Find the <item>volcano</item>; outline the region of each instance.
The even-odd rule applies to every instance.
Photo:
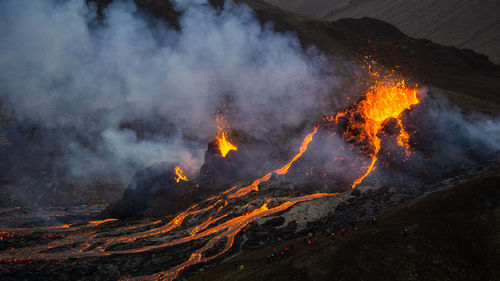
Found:
[[[390,24],[369,18],[319,21],[286,12],[261,1],[73,1],[33,5],[25,11],[14,1],[5,1],[5,33],[12,58],[1,63],[3,76],[0,147],[5,154],[0,198],[5,206],[0,219],[0,275],[3,280],[82,280],[86,279],[113,280],[283,280],[288,279],[307,280],[354,279],[383,280],[391,275],[397,280],[420,279],[494,280],[500,275],[496,269],[499,201],[496,186],[500,164],[500,99],[500,68],[483,55],[408,37]],[[45,46],[49,59],[13,46],[22,42],[25,34],[43,35],[28,21],[18,21],[15,15],[46,26],[57,36]],[[43,75],[22,76],[33,66],[43,66]],[[69,198],[67,202],[44,204],[45,197]],[[108,184],[121,191],[103,200]],[[60,181],[72,183],[68,190],[60,190]],[[45,101],[25,90],[38,90]],[[25,101],[44,103],[45,107],[34,107]],[[95,194],[100,200],[85,199],[87,193]],[[26,84],[10,83],[23,76]],[[5,72],[12,63],[14,75]]]

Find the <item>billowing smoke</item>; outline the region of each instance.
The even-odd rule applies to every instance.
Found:
[[[160,161],[182,163],[188,173],[195,173],[202,163],[207,141],[215,134],[215,112],[223,105],[229,106],[232,127],[257,137],[267,135],[275,128],[299,126],[304,119],[320,109],[327,97],[339,87],[342,78],[340,66],[334,69],[326,58],[313,48],[303,49],[294,34],[275,33],[271,24],[262,26],[248,6],[227,2],[222,10],[216,10],[205,1],[175,1],[174,6],[181,14],[178,29],[138,9],[132,1],[115,1],[103,10],[102,19],[97,14],[97,8],[83,0],[51,1],[29,1],[8,0],[0,2],[0,98],[5,107],[13,110],[18,122],[34,124],[43,128],[39,142],[58,144],[59,157],[57,166],[79,179],[107,177],[126,184],[138,169]]]
[[[381,153],[380,161],[390,168],[377,169],[371,179],[379,178],[381,184],[412,184],[419,186],[433,184],[444,179],[460,176],[464,178],[471,177],[477,174],[480,169],[486,168],[488,161],[497,158],[500,154],[500,118],[478,113],[464,114],[460,109],[448,102],[447,98],[438,91],[428,92],[427,89],[423,89],[424,94],[420,103],[411,110],[403,113],[403,119],[411,137],[410,141],[413,151],[409,158],[404,161],[394,156],[394,151],[387,147]]]
[[[323,55],[312,46],[304,50],[294,33],[276,33],[270,23],[262,25],[248,6],[226,2],[223,8],[214,8],[206,0],[172,1],[180,17],[169,21],[156,18],[129,1],[115,1],[98,13],[96,6],[83,0],[20,1],[5,0],[0,2],[0,83],[1,121],[12,111],[16,125],[0,124],[0,150],[6,155],[0,174],[1,178],[14,175],[24,184],[27,176],[41,180],[30,184],[52,186],[53,179],[78,180],[88,183],[101,179],[126,185],[138,170],[158,162],[179,163],[190,177],[200,170],[208,143],[216,134],[215,117],[219,108],[225,110],[232,129],[256,140],[270,141],[273,150],[276,140],[286,140],[284,147],[292,151],[322,114],[330,114],[343,107],[357,84],[352,78],[358,68]],[[407,164],[394,164],[389,167],[405,166],[398,172],[404,180],[421,178],[435,171],[446,172],[476,164],[497,154],[500,149],[500,123],[483,116],[467,117],[429,98],[406,114],[404,119],[416,150]],[[353,177],[348,171],[363,169],[362,160],[340,137],[333,137],[333,141],[316,148],[315,162],[333,178],[337,186],[348,187]],[[264,166],[265,161],[259,156],[271,153],[259,151],[257,167]],[[378,167],[373,175],[382,177],[388,171]],[[310,172],[311,162],[296,164]],[[342,159],[342,170],[335,161],[330,162],[325,158]],[[378,162],[390,163],[391,159],[382,159]],[[168,22],[179,22],[174,27]]]

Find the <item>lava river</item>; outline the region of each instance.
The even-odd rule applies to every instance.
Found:
[[[29,246],[7,249],[0,252],[1,263],[11,264],[38,261],[65,262],[69,260],[140,253],[182,245],[195,241],[202,241],[201,246],[195,247],[188,258],[160,272],[131,279],[144,280],[174,280],[185,269],[197,264],[205,263],[222,256],[232,248],[236,237],[247,225],[261,218],[286,210],[299,203],[335,195],[335,193],[319,193],[296,197],[263,198],[245,201],[244,212],[235,212],[234,207],[242,204],[242,199],[252,192],[258,192],[260,184],[269,180],[273,174],[284,175],[288,170],[306,151],[319,129],[319,124],[304,139],[297,154],[281,168],[269,173],[247,185],[232,187],[218,195],[205,200],[172,217],[154,221],[145,220],[127,225],[115,220],[94,221],[84,225],[67,225],[54,227],[6,229],[1,231],[0,236],[19,235],[31,235],[35,232],[53,236],[44,243]],[[366,170],[352,185],[353,189],[373,170],[381,144],[377,134],[385,120],[389,118],[397,118],[401,125],[401,135],[398,141],[401,146],[408,146],[408,138],[399,118],[402,112],[418,102],[415,88],[410,88],[401,82],[393,84],[378,84],[366,94],[364,98],[350,108],[331,118],[332,123],[347,119],[351,127],[356,127],[358,135],[346,132],[344,136],[347,141],[353,138],[364,138],[371,146],[367,153],[371,160]],[[178,166],[176,170],[177,180],[188,180]],[[232,144],[220,151],[222,155],[237,148]],[[220,129],[220,142],[227,138],[226,130]],[[353,116],[359,112],[363,118],[363,122],[356,121]],[[124,250],[123,245],[128,245]],[[148,243],[142,243],[147,239]]]

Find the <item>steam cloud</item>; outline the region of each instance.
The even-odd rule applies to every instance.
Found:
[[[322,102],[339,84],[339,73],[328,64],[327,58],[311,48],[304,52],[294,34],[275,33],[270,25],[262,27],[250,9],[244,5],[226,3],[223,10],[217,11],[204,1],[175,1],[174,6],[182,13],[179,31],[158,19],[153,19],[138,10],[133,1],[116,1],[104,10],[104,23],[96,25],[96,8],[82,0],[54,1],[28,1],[8,0],[0,2],[0,32],[2,39],[0,46],[0,98],[9,108],[13,108],[19,122],[33,122],[50,130],[51,137],[64,146],[64,160],[61,166],[68,165],[72,175],[82,178],[110,175],[126,184],[137,169],[162,161],[182,163],[189,174],[197,171],[202,162],[207,140],[214,136],[215,111],[226,102],[231,102],[233,126],[254,136],[261,136],[283,126],[295,126],[304,121],[304,115],[314,112]],[[155,124],[153,130],[163,133],[138,138],[135,132],[123,124],[137,122]]]
[[[204,0],[173,1],[175,8],[182,12],[178,29],[139,10],[132,1],[115,1],[103,11],[103,20],[97,18],[96,7],[81,0],[51,1],[5,0],[0,2],[0,100],[5,107],[13,110],[19,124],[35,124],[43,128],[38,144],[45,149],[53,143],[61,146],[61,162],[51,164],[74,177],[85,180],[105,177],[126,184],[137,170],[160,161],[181,163],[188,174],[196,173],[202,163],[207,141],[214,137],[215,129],[215,112],[225,104],[229,104],[231,127],[263,139],[282,127],[298,127],[312,115],[325,113],[325,104],[329,110],[340,109],[342,100],[351,93],[343,90],[356,69],[348,64],[335,63],[312,47],[304,51],[294,34],[274,32],[271,24],[262,26],[249,7],[227,2],[222,10],[216,10]],[[438,140],[430,145],[434,159],[441,163],[457,163],[468,157],[470,150],[492,156],[500,151],[500,122],[483,117],[466,118],[452,110],[432,104],[425,110],[411,114],[421,114],[413,119]],[[335,150],[340,144],[330,144],[329,149]]]

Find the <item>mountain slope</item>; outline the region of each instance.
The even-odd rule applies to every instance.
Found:
[[[425,1],[407,1],[399,0],[395,1],[385,0],[349,0],[327,1],[323,0],[315,1],[291,1],[269,0],[267,1],[287,10],[306,15],[319,17],[329,20],[335,20],[343,18],[353,18],[372,17],[386,21],[396,26],[410,36],[418,38],[425,38],[444,45],[450,45],[461,48],[468,48],[484,54],[488,55],[493,62],[500,63],[500,20],[500,2],[492,0],[484,1],[477,0]]]
[[[497,265],[500,261],[499,251],[500,215],[500,193],[498,187],[500,180],[500,173],[480,177],[458,185],[416,199],[399,206],[385,210],[378,216],[376,225],[360,223],[354,232],[350,227],[344,239],[337,230],[336,241],[331,241],[323,234],[316,234],[316,245],[308,247],[302,246],[302,238],[274,243],[263,249],[246,252],[208,270],[206,276],[217,276],[217,280],[454,280],[499,280],[500,274]],[[294,248],[289,256],[267,264],[266,257],[276,248],[292,244]],[[245,264],[245,270],[235,270],[233,264]],[[402,233],[406,227],[410,234],[405,238]],[[188,280],[199,280],[200,275],[195,275]]]
[[[384,1],[363,0],[359,1],[352,1],[347,5],[339,9],[334,10],[325,17],[329,19],[337,19],[347,17],[357,18],[367,16],[381,19],[395,25],[411,36],[419,38],[426,38],[441,44],[473,49],[488,56],[496,63],[500,62],[500,16],[500,3],[494,0],[482,1],[473,0],[431,1]]]
[[[345,59],[363,64],[367,59],[375,61],[381,66],[397,70],[406,77],[426,86],[433,86],[442,90],[452,102],[469,111],[480,111],[495,114],[499,112],[500,96],[500,67],[488,61],[488,58],[472,51],[443,46],[424,39],[416,39],[408,36],[392,25],[383,21],[369,18],[355,19],[343,19],[331,22],[316,20],[286,12],[261,1],[239,1],[247,4],[255,10],[260,20],[264,22],[272,21],[278,31],[295,31],[304,46],[314,45],[328,54],[345,57]]]
[[[317,14],[321,14],[334,9],[340,8],[348,4],[349,0],[333,0],[328,1],[322,0],[310,0],[306,1],[302,0],[267,0],[267,2],[282,8],[282,9],[296,13],[309,16],[313,16]]]

